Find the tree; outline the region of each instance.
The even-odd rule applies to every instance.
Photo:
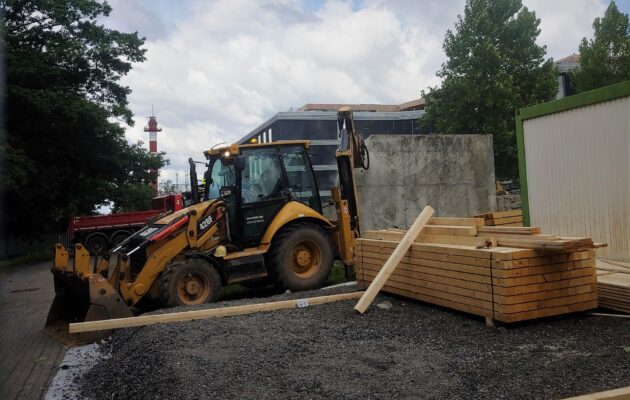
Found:
[[[111,8],[108,4],[90,0],[2,0],[0,4],[5,32],[2,44],[6,55],[6,135],[1,140],[0,149],[8,163],[1,173],[0,188],[5,195],[9,231],[14,233],[41,232],[63,229],[71,215],[94,213],[95,207],[112,201],[122,207],[127,193],[135,197],[152,180],[149,170],[157,170],[166,163],[162,154],[151,155],[138,144],[129,144],[125,138],[122,123],[133,125],[132,115],[126,99],[131,90],[119,83],[120,78],[130,71],[132,63],[144,61],[143,39],[135,33],[123,33],[98,25],[97,18],[109,15]]]
[[[557,91],[556,73],[551,59],[545,60],[546,47],[537,45],[536,40],[540,32],[539,27],[540,20],[518,0],[467,0],[463,18],[459,15],[454,32],[447,30],[443,47],[448,60],[436,74],[443,79],[441,87],[430,88],[428,93],[422,92],[427,104],[424,116],[419,121],[420,131],[453,134],[475,134],[492,133],[494,141],[495,166],[497,177],[517,176],[517,153],[515,135],[515,111],[522,107],[553,99]]]
[[[177,186],[170,180],[171,179],[160,182],[159,187],[159,191],[161,195],[173,194],[177,192]]]
[[[614,84],[630,79],[630,27],[628,15],[620,12],[612,0],[605,13],[603,18],[596,18],[593,23],[594,37],[589,41],[584,37],[579,47],[580,55],[580,67],[572,74],[571,79],[575,87],[576,93]]]

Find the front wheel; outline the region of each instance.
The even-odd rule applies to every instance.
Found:
[[[205,260],[197,259],[189,259],[185,261],[173,263],[167,266],[161,277],[160,288],[160,296],[162,304],[166,307],[172,307],[186,305],[192,305],[215,302],[218,300],[221,286],[221,282],[219,274],[213,266]]]
[[[332,246],[330,237],[325,230],[316,224],[308,223],[297,223],[282,230],[274,240],[269,259],[271,266],[274,270],[278,284],[293,291],[309,290],[319,288],[326,282],[332,268],[333,262]]]

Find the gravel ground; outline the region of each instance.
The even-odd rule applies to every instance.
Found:
[[[307,308],[120,330],[104,347],[111,354],[77,382],[82,388],[82,396],[94,399],[212,399],[393,399],[498,399],[554,399],[622,387],[630,385],[630,319],[576,315],[496,328],[486,328],[482,319],[433,306],[400,298],[380,295],[365,316],[353,312],[354,302],[341,302]],[[338,288],[330,291],[280,295],[257,301],[261,302],[351,291],[352,288]],[[256,302],[252,299],[219,303],[214,307]],[[379,308],[376,303],[390,303],[392,308]]]

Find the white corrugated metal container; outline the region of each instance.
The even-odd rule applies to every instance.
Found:
[[[630,262],[630,81],[521,110],[517,115],[517,133],[519,145],[519,159],[525,220],[532,226],[540,226],[544,232],[568,236],[590,236],[594,241],[607,243],[609,247],[598,250],[598,258]]]

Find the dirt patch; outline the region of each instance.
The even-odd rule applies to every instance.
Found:
[[[389,296],[379,296],[364,316],[353,312],[353,302],[343,302],[292,310],[129,329],[118,332],[106,346],[112,349],[112,357],[104,360],[79,381],[83,396],[95,399],[140,399],[173,398],[189,399],[232,398],[282,399],[413,398],[433,399],[560,398],[630,385],[630,353],[623,348],[630,345],[630,321],[626,319],[577,315],[496,328],[486,328],[480,319],[425,304]],[[260,301],[269,301],[351,291],[353,288],[338,288],[333,291],[282,295]],[[223,303],[214,306],[225,306],[255,302],[248,300]],[[393,307],[380,308],[375,304],[388,300]]]

